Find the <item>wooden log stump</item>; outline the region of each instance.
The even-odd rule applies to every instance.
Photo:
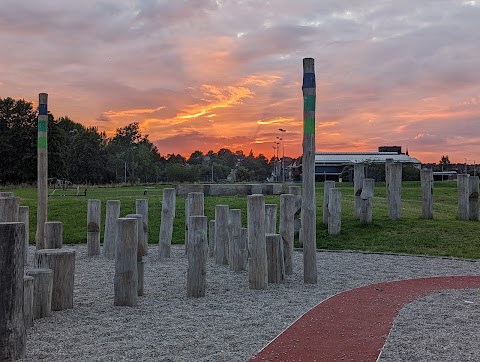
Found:
[[[362,194],[363,181],[365,178],[366,165],[362,164],[354,164],[354,206],[355,216],[357,219],[360,218],[361,209],[362,205],[361,192]]]
[[[241,209],[232,209],[229,211],[230,215],[229,245],[229,260],[230,270],[236,272],[240,272],[244,267],[244,247],[242,244],[242,230]]]
[[[209,240],[209,257],[214,258],[215,256],[215,220],[210,220],[208,225],[209,237],[208,242]]]
[[[293,262],[294,240],[294,221],[295,207],[295,195],[289,194],[282,194],[280,197],[280,219],[279,230],[281,238],[283,245],[283,249],[285,272],[288,276],[293,274]]]
[[[301,241],[300,235],[301,225],[301,203],[302,205],[301,187],[299,186],[289,186],[288,189],[288,193],[291,194],[295,195],[295,206],[294,225],[295,237],[298,238],[299,242]]]
[[[173,234],[173,228],[175,216],[175,205],[176,197],[174,188],[164,188],[163,191],[162,205],[160,230],[159,239],[159,258],[170,258],[172,236]]]
[[[328,206],[329,202],[329,191],[334,188],[335,188],[335,181],[325,181],[324,183],[324,187],[323,208],[323,216],[322,220],[324,225],[328,225],[329,214],[329,210]]]
[[[187,284],[187,297],[204,297],[206,288],[207,256],[207,216],[190,216],[189,238],[187,255],[188,259]]]
[[[275,204],[265,204],[265,229],[266,233],[276,233],[277,210],[277,205]]]
[[[399,220],[401,217],[401,201],[402,179],[402,163],[392,163],[388,165],[388,170],[387,174],[388,178],[387,202],[389,214],[389,218],[392,220]]]
[[[334,188],[329,190],[329,203],[328,207],[329,211],[328,232],[331,235],[336,235],[340,234],[341,230],[341,217],[342,205],[341,190]]]
[[[469,179],[469,220],[475,221],[479,221],[479,176],[470,176]]]
[[[138,302],[138,277],[137,268],[138,242],[137,219],[131,218],[119,218],[117,221],[115,264],[114,289],[114,306],[137,306]]]
[[[243,253],[243,270],[247,270],[248,266],[248,262],[250,255],[250,250],[248,246],[248,230],[246,227],[242,227],[241,232],[241,238]]]
[[[144,266],[145,262],[143,259],[139,260],[137,258],[137,265],[138,285],[138,296],[144,296]]]
[[[63,223],[58,221],[45,222],[44,227],[45,243],[46,249],[61,249],[63,244]]]
[[[422,195],[422,219],[433,219],[433,173],[431,169],[422,169],[420,172],[421,183]]]
[[[143,222],[142,229],[144,233],[144,239],[143,237],[144,247],[144,255],[148,255],[148,246],[149,234],[148,227],[149,223],[148,219],[148,200],[146,199],[137,199],[136,202],[136,213],[139,214],[143,215]]]
[[[29,220],[29,207],[27,206],[19,206],[19,217],[18,221],[24,223],[25,225],[25,242],[24,261],[24,265],[27,266],[28,264],[29,242],[29,234],[30,236],[29,229],[30,225]]]
[[[51,269],[41,268],[36,268],[27,270],[26,275],[30,276],[34,278],[34,304],[33,311],[34,319],[38,319],[50,316],[52,311],[52,302],[53,280],[53,272]]]
[[[115,259],[116,220],[120,217],[121,204],[120,200],[107,200],[106,205],[106,210],[105,225],[103,245],[103,255],[106,259],[113,260]]]
[[[143,261],[143,257],[145,254],[145,244],[143,239],[145,235],[143,228],[143,214],[128,214],[125,218],[132,218],[136,220],[135,229],[137,233],[137,274],[138,280],[137,284],[138,290],[138,295],[143,297],[144,293],[144,272],[143,270],[144,266]]]
[[[87,256],[95,256],[100,255],[100,236],[101,214],[101,200],[96,200],[92,199],[88,200],[87,223]]]
[[[266,248],[265,217],[265,196],[256,194],[247,196],[247,213],[248,235],[248,243],[250,248],[249,269],[249,284],[251,289],[266,289],[268,284],[268,272]]]
[[[47,268],[53,270],[53,277],[52,296],[51,307],[52,311],[56,311],[73,308],[74,296],[75,253],[76,251],[69,249],[44,249],[35,251],[36,268]]]
[[[375,179],[363,179],[362,190],[360,197],[361,201],[360,207],[361,205],[360,212],[360,222],[363,223],[368,224],[372,223],[373,219],[373,207],[374,193],[374,189]]]
[[[185,253],[188,249],[188,239],[189,241],[188,232],[188,225],[190,216],[204,216],[204,192],[191,192],[188,193],[185,205],[186,205],[185,216],[186,214],[185,235]]]
[[[215,258],[216,264],[223,265],[228,265],[228,258],[227,258],[225,245],[228,241],[228,219],[229,205],[216,205],[215,210]]]
[[[8,197],[0,197],[0,222],[19,222],[19,210],[20,198],[14,196]]]
[[[458,174],[457,177],[458,201],[458,220],[469,220],[469,179],[470,175],[466,174]]]
[[[12,361],[24,357],[26,346],[26,338],[23,312],[24,294],[24,252],[25,224],[18,222],[10,222],[8,223],[0,222],[0,361]]]
[[[34,323],[34,284],[34,278],[30,276],[24,275],[24,300],[23,313],[24,319],[25,329],[32,327]]]
[[[284,265],[283,244],[280,234],[274,234],[266,233],[266,246],[268,265],[268,283],[281,283],[285,282],[285,269]]]

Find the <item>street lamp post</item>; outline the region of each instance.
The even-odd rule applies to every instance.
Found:
[[[286,131],[285,129],[279,128],[279,129],[282,133],[282,138],[281,136],[282,144],[282,181],[284,184],[285,180],[285,166],[284,159],[285,155],[284,148],[284,134]]]
[[[278,142],[276,142],[277,157],[276,158],[277,169],[276,178],[278,183],[279,179],[279,171],[280,165],[278,161],[279,161],[279,152],[280,146],[279,148],[280,143]]]
[[[273,150],[274,148],[273,161],[273,171],[274,181],[276,181],[276,146],[272,146]]]

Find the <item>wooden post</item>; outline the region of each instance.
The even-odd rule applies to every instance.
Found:
[[[389,178],[389,174],[390,164],[391,166],[394,162],[394,159],[392,158],[387,158],[385,161],[385,174],[386,190],[387,194],[388,194]],[[387,201],[388,203],[388,198]]]
[[[458,220],[469,220],[469,179],[470,175],[466,174],[458,174],[457,177],[458,201]]]
[[[106,205],[106,210],[105,225],[103,247],[103,255],[106,259],[113,260],[115,259],[115,243],[116,235],[115,237],[116,229],[116,220],[120,217],[120,213],[121,203],[119,200],[107,200]]]
[[[210,219],[208,228],[209,234],[209,257],[215,257],[215,220],[211,220]]]
[[[246,270],[248,267],[248,262],[250,255],[250,250],[248,246],[248,230],[246,227],[242,227],[241,230],[241,240],[243,251],[243,270]]]
[[[285,269],[284,264],[283,245],[280,234],[276,234],[266,233],[266,247],[268,266],[268,283],[281,283],[285,282]]]
[[[469,219],[473,221],[479,221],[479,176],[470,176],[469,179]]]
[[[136,202],[136,213],[139,214],[143,215],[143,225],[141,226],[144,233],[143,241],[144,243],[144,255],[148,255],[148,242],[149,238],[148,225],[149,225],[148,218],[148,200],[146,199],[137,199]]]
[[[63,244],[63,226],[62,222],[56,221],[45,222],[44,228],[45,228],[44,234],[45,242],[45,247],[48,249],[61,249]]]
[[[27,266],[28,264],[29,241],[29,211],[29,207],[27,206],[19,206],[19,216],[18,220],[19,222],[23,222],[25,225],[25,244],[24,261],[24,265]]]
[[[185,253],[188,249],[188,239],[189,241],[188,232],[188,224],[190,216],[204,216],[204,192],[192,192],[187,194],[186,206],[188,210],[184,211],[187,217],[186,220],[186,224],[185,228],[186,232],[185,237],[186,235],[185,244]]]
[[[331,235],[336,235],[340,234],[341,230],[342,203],[341,193],[341,189],[332,188],[329,192],[329,203],[328,207],[329,211],[328,232]]]
[[[294,225],[295,203],[296,195],[288,194],[281,194],[280,197],[280,217],[279,230],[283,246],[284,263],[285,271],[286,275],[293,275],[293,262],[294,240]]]
[[[52,309],[52,301],[53,279],[53,272],[51,269],[41,268],[36,268],[27,270],[26,275],[30,276],[34,278],[34,319],[38,319],[50,316]]]
[[[265,227],[266,233],[276,233],[276,229],[277,209],[277,205],[275,204],[265,204]]]
[[[163,191],[162,205],[160,230],[159,239],[159,258],[170,258],[171,245],[175,215],[175,206],[176,197],[174,188],[164,188]]]
[[[249,283],[251,289],[266,289],[268,284],[268,272],[266,248],[265,217],[265,199],[264,195],[255,194],[255,195],[247,195],[247,213],[248,235],[248,243],[250,248],[249,269]]]
[[[117,223],[115,263],[114,290],[114,306],[137,306],[138,302],[138,284],[137,265],[138,243],[137,220],[133,218],[118,218]]]
[[[295,195],[295,208],[294,223],[294,227],[295,237],[297,237],[300,245],[303,245],[301,239],[300,235],[301,225],[301,203],[302,205],[301,187],[299,186],[289,186],[288,189],[288,193],[291,194]]]
[[[35,251],[36,267],[52,269],[53,273],[52,301],[51,307],[52,311],[56,311],[73,308],[75,261],[75,251],[67,249],[44,249]]]
[[[9,196],[5,197],[0,197],[0,222],[18,222],[19,214],[19,210],[20,198],[13,196]]]
[[[23,293],[24,297],[23,314],[24,319],[25,329],[32,327],[34,323],[34,309],[33,311],[34,306],[33,301],[34,303],[34,278],[30,276],[24,275],[24,286]]]
[[[422,193],[422,219],[433,219],[433,174],[431,169],[422,169],[420,172],[421,183]]]
[[[362,203],[361,199],[361,195],[363,183],[363,181],[365,178],[365,172],[366,166],[363,164],[354,164],[354,206],[355,216],[357,219],[360,218],[361,208]]]
[[[137,284],[138,290],[138,296],[144,296],[144,266],[143,257],[145,254],[145,248],[144,250],[145,244],[144,239],[145,235],[143,227],[143,214],[128,214],[125,218],[132,218],[136,220],[136,225],[135,229],[137,233],[137,274],[138,280]]]
[[[206,280],[207,250],[207,216],[190,216],[190,222],[188,248],[187,254],[188,260],[187,283],[187,297],[205,297]]]
[[[361,201],[360,218],[360,222],[369,224],[372,223],[373,215],[374,188],[375,180],[373,179],[363,179],[362,190],[360,197]]]
[[[323,209],[323,218],[322,220],[324,225],[328,225],[329,211],[328,207],[329,201],[329,191],[333,188],[335,188],[335,181],[325,181],[324,184],[324,188]]]
[[[230,270],[236,272],[240,272],[244,267],[244,247],[242,244],[242,230],[241,209],[232,209],[229,211],[230,217],[229,244],[229,260]]]
[[[100,235],[101,213],[101,200],[93,200],[88,200],[87,225],[87,256],[95,256],[100,255]]]
[[[216,205],[215,210],[215,258],[216,264],[223,265],[228,265],[228,260],[226,256],[226,250],[225,245],[228,240],[228,219],[229,205]]]
[[[44,241],[44,225],[48,218],[48,212],[47,208],[48,204],[48,186],[47,182],[48,174],[48,150],[47,141],[48,119],[48,93],[39,93],[39,100],[38,131],[37,140],[37,212],[36,243],[36,248],[37,250],[45,248]]]
[[[0,222],[0,361],[12,361],[24,357],[26,346],[26,338],[23,312],[24,294],[24,252],[25,224],[18,222],[12,222],[8,223]]]
[[[316,208],[315,185],[315,116],[316,88],[314,62],[314,58],[305,58],[303,61],[303,83],[302,87],[304,102],[304,119],[302,173],[303,194],[302,203],[302,227],[304,266],[304,282],[308,284],[317,284],[317,278],[316,238]]]
[[[389,215],[390,220],[396,220],[400,219],[401,215],[401,199],[402,177],[402,163],[391,163],[388,167],[387,177],[388,181],[387,200]]]

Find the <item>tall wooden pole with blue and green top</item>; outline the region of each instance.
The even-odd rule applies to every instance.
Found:
[[[48,191],[47,187],[48,167],[48,149],[47,140],[48,118],[48,111],[47,107],[48,97],[48,93],[39,93],[39,100],[38,130],[37,147],[37,190],[38,194],[37,209],[36,247],[37,250],[45,248],[45,242],[44,225],[47,220],[47,209]]]
[[[316,88],[314,62],[314,58],[303,58],[303,83],[302,87],[304,103],[304,121],[303,144],[302,171],[302,183],[303,185],[301,223],[303,239],[304,271],[304,283],[311,284],[317,284],[316,239],[316,210],[315,187],[315,120]]]

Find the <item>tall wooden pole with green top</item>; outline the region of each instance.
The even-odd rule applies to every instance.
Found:
[[[47,103],[48,99],[48,94],[44,93],[39,93],[39,100],[38,130],[37,147],[37,190],[38,194],[37,209],[36,247],[37,250],[45,248],[45,242],[44,225],[47,220],[47,209],[48,191],[47,187],[48,167],[48,154],[47,139],[48,117]]]
[[[302,87],[304,102],[304,123],[303,146],[302,171],[302,184],[303,182],[301,224],[303,235],[304,277],[304,283],[311,284],[317,284],[316,241],[316,210],[315,187],[315,118],[316,88],[314,62],[314,58],[303,58],[303,83]]]

